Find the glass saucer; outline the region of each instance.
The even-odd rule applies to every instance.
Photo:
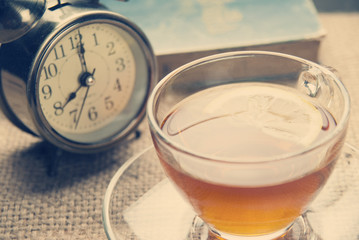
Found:
[[[103,205],[103,221],[105,231],[109,240],[178,240],[207,239],[207,231],[203,229],[203,224],[190,207],[180,196],[166,177],[162,170],[153,147],[151,146],[129,160],[116,172],[109,185],[105,194]],[[359,194],[359,151],[347,142],[343,149],[342,154],[331,177],[318,198],[314,201],[304,220],[313,231],[312,235],[303,234],[302,239],[343,240],[357,240],[359,236],[359,202],[357,198]],[[198,230],[202,231],[201,236],[194,236],[193,232]]]

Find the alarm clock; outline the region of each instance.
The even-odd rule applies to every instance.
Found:
[[[138,26],[122,15],[109,11],[97,1],[71,0],[42,1],[38,0],[4,0],[0,5],[0,40],[2,44],[0,48],[0,106],[5,116],[16,126],[24,131],[42,138],[63,150],[80,153],[91,153],[105,150],[112,147],[137,128],[144,116],[147,98],[157,80],[156,60],[150,42]]]

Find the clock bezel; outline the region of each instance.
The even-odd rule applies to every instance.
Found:
[[[137,127],[144,117],[145,113],[145,106],[150,92],[154,86],[157,78],[156,65],[156,60],[150,44],[143,32],[134,24],[124,17],[118,14],[107,11],[101,11],[97,10],[83,13],[75,16],[71,19],[58,26],[49,34],[44,42],[40,47],[38,51],[30,71],[28,85],[28,94],[27,94],[31,116],[40,135],[48,141],[61,148],[69,151],[83,153],[96,152],[104,150],[111,147],[115,144],[123,139]],[[44,62],[47,55],[52,46],[63,36],[77,27],[96,22],[104,22],[113,24],[119,27],[129,34],[138,44],[140,50],[143,54],[144,60],[147,64],[146,68],[148,77],[147,81],[146,92],[140,107],[134,117],[124,127],[115,132],[110,136],[102,140],[89,143],[79,142],[69,139],[63,136],[50,125],[42,113],[38,97],[38,83],[41,67]]]

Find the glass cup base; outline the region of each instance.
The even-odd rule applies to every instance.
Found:
[[[283,229],[273,233],[264,235],[256,236],[246,236],[234,235],[221,232],[211,228],[199,217],[197,215],[193,220],[190,235],[190,240],[304,240],[321,240],[312,230],[304,214],[303,216],[297,218],[293,224]]]
[[[193,240],[222,239],[213,233],[209,229],[181,197],[163,172],[153,146],[150,146],[128,160],[116,173],[112,179],[104,196],[103,209],[103,222],[106,235],[109,240],[157,240],[161,239],[170,240]],[[356,240],[359,233],[358,222],[358,212],[352,209],[359,209],[359,202],[357,198],[359,194],[359,150],[350,144],[346,143],[330,179],[318,197],[311,205],[308,212],[293,224],[285,236],[280,236],[277,240],[327,240]],[[247,239],[255,240],[255,236]]]

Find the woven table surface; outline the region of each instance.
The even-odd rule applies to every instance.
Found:
[[[151,144],[146,119],[140,126],[141,136],[137,139],[133,136],[129,137],[127,141],[107,152],[89,155],[80,155],[63,152],[54,148],[46,143],[19,130],[6,120],[4,116],[0,114],[0,239],[107,239],[102,224],[102,200],[109,182],[117,170],[127,159]],[[327,33],[321,44],[319,59],[321,63],[331,66],[338,70],[343,81],[351,94],[352,102],[352,112],[347,141],[355,146],[359,146],[359,16],[359,12],[352,11],[348,12],[319,12],[319,18]]]

